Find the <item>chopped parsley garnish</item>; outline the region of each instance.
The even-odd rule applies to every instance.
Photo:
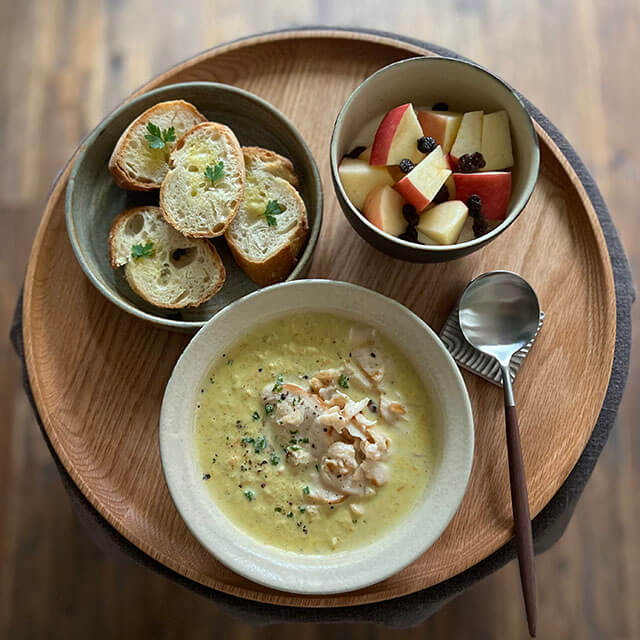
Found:
[[[309,486],[305,486],[303,489],[303,493],[306,495],[308,495],[310,493],[310,489]]]
[[[213,168],[208,165],[205,170],[204,174],[206,179],[210,181],[212,185],[217,181],[221,179],[225,174],[224,167],[224,163],[220,160]]]
[[[276,507],[275,506],[274,511],[281,513],[283,511],[281,507]]]
[[[293,512],[289,512],[287,515],[288,518],[293,518],[293,514],[294,516]]]
[[[256,441],[255,439],[255,453],[259,453],[266,448],[267,445],[266,440],[264,436],[260,436]]]
[[[279,464],[280,459],[278,455],[274,453],[271,453],[270,457],[270,461],[271,465],[275,466]]]
[[[241,441],[241,442],[246,444],[250,444],[255,442],[255,439],[252,437],[243,437]]]
[[[306,438],[299,439],[299,442],[305,443],[305,444],[309,443],[309,438],[305,437]]]
[[[289,449],[293,451],[297,451],[301,448],[300,447],[293,445],[295,446],[290,446]]]
[[[341,374],[338,379],[338,382],[339,386],[346,389],[349,388],[349,379],[345,374]]]
[[[256,411],[254,411],[252,415],[252,419],[255,421],[259,420],[260,418],[260,414]]]
[[[277,200],[269,200],[266,206],[264,213],[268,226],[277,226],[277,220],[275,216],[280,215],[284,210]]]
[[[141,258],[150,257],[154,256],[155,252],[153,242],[150,242],[144,245],[138,244],[133,244],[131,251],[131,256],[136,260]]]
[[[227,365],[230,366],[232,365],[234,361],[232,360],[234,359],[230,359],[227,361]]]
[[[203,474],[203,480],[209,480],[211,477],[212,476],[208,473],[204,473],[206,474]]]
[[[244,491],[244,496],[250,501],[254,500],[255,494],[252,490],[248,489],[249,490]]]
[[[274,406],[268,403],[266,403],[264,409],[265,407],[265,411],[269,416],[274,410]]]
[[[273,392],[278,392],[282,391],[283,387],[283,377],[282,375],[278,375],[276,379],[276,383],[274,385],[272,389]]]
[[[160,149],[164,148],[166,143],[173,142],[176,140],[175,130],[173,126],[161,131],[159,127],[151,122],[147,122],[147,128],[148,134],[145,135],[145,139],[149,142],[149,147],[152,149]]]
[[[304,506],[299,506],[299,510],[302,514],[303,513],[306,511],[306,507]]]

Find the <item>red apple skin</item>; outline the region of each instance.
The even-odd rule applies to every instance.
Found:
[[[482,211],[487,220],[502,220],[506,217],[511,191],[511,172],[497,172],[463,173],[452,173],[456,190],[456,199],[466,203],[468,198],[475,193],[482,199]]]
[[[451,171],[456,172],[458,169],[458,158],[453,158],[455,157],[450,154],[452,153],[448,153],[447,156],[447,160]]]
[[[403,196],[403,198],[415,207],[417,211],[421,211],[427,207],[430,202],[430,200],[425,197],[422,192],[413,185],[408,176],[405,176],[392,187]]]
[[[408,108],[412,107],[410,102],[394,108],[385,115],[378,128],[371,149],[371,153],[369,162],[371,166],[387,165],[387,157],[394,137],[399,124]]]

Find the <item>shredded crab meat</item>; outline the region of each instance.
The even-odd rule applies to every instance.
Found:
[[[387,397],[380,387],[384,374],[380,350],[375,344],[375,330],[351,329],[350,340],[358,345],[350,354],[357,367],[345,367],[319,371],[310,378],[308,391],[297,385],[285,384],[277,391],[267,386],[262,392],[263,401],[274,406],[275,410],[270,416],[271,423],[282,430],[280,435],[289,441],[285,457],[287,463],[296,466],[315,464],[314,480],[310,482],[307,496],[310,503],[336,504],[349,496],[369,497],[376,494],[376,489],[388,481],[389,473],[385,461],[390,455],[390,439],[376,426],[377,421],[364,415],[364,410],[372,406],[372,401],[368,396],[355,401],[338,387],[349,388],[340,377],[347,375],[349,381],[368,391],[379,393],[378,414],[388,425],[406,417],[406,409],[402,404]],[[352,504],[354,516],[363,514],[361,506]]]
[[[366,460],[361,463],[360,468],[363,472],[367,480],[377,487],[384,485],[388,480],[389,473],[385,463],[378,461]]]
[[[369,398],[364,398],[357,402],[347,401],[344,409],[344,415],[349,421],[353,418],[358,414],[359,414],[368,406],[369,402]]]
[[[406,408],[399,402],[390,400],[384,393],[380,395],[379,411],[384,420],[391,424],[392,424],[402,419],[406,419]]]
[[[372,350],[375,347],[371,347],[361,347],[352,351],[352,357],[365,374],[375,385],[379,385],[382,381],[384,376],[384,370],[381,363],[382,359],[379,354]]]

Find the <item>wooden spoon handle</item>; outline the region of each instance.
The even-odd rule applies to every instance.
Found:
[[[515,533],[515,540],[522,587],[530,635],[535,638],[537,621],[536,590],[532,530],[529,507],[525,473],[522,455],[517,415],[515,406],[505,406],[506,420],[506,433],[512,505]]]

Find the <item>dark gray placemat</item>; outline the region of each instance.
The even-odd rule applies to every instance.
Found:
[[[208,598],[245,622],[260,624],[283,622],[373,622],[400,628],[413,626],[423,621],[466,588],[503,566],[515,557],[515,549],[511,541],[486,559],[462,573],[432,587],[410,595],[374,604],[328,609],[285,607],[252,602],[209,589],[174,572],[141,551],[115,530],[92,506],[73,482],[60,462],[48,439],[35,405],[26,373],[22,334],[22,293],[16,307],[11,332],[11,340],[22,361],[23,383],[44,438],[55,461],[76,513],[94,539],[102,545],[158,572]],[[580,179],[596,211],[606,240],[614,274],[616,299],[616,343],[611,376],[604,403],[590,439],[576,465],[563,485],[533,522],[534,544],[538,554],[552,546],[561,536],[612,429],[627,378],[631,345],[631,308],[635,295],[629,264],[604,201],[591,175],[566,139],[546,117],[524,97],[519,94],[531,116],[540,124],[560,148]],[[440,55],[467,59],[442,47],[389,33],[362,29],[363,33],[385,36],[428,49]],[[279,32],[302,30],[329,31],[355,31],[351,29],[319,27],[307,27],[300,29],[286,29]]]

